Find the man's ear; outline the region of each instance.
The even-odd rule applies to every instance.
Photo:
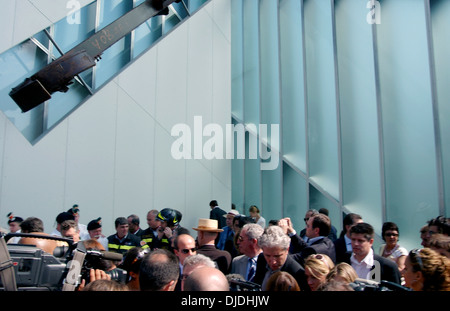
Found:
[[[171,281],[163,287],[162,291],[174,291],[177,281],[178,280],[173,280]]]

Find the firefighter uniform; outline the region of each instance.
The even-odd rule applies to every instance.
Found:
[[[132,248],[137,247],[148,248],[148,247],[145,243],[141,243],[141,240],[136,236],[132,234],[128,233],[124,238],[120,239],[118,238],[117,234],[114,234],[108,237],[108,251],[117,253],[124,254],[129,250]]]

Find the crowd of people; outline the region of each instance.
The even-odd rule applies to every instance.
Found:
[[[393,222],[385,222],[380,231],[385,242],[378,251],[374,249],[375,229],[359,215],[351,212],[344,217],[342,231],[339,237],[325,209],[307,211],[304,218],[305,228],[297,233],[290,218],[266,221],[257,206],[253,205],[249,208],[249,216],[240,214],[234,206],[227,212],[220,207],[217,201],[213,199],[210,203],[210,218],[200,218],[197,225],[191,230],[182,226],[182,214],[175,209],[150,210],[147,214],[148,229],[141,229],[139,217],[133,214],[127,217],[118,217],[115,221],[115,233],[109,236],[103,236],[101,218],[94,219],[85,225],[79,223],[79,208],[76,204],[70,209],[57,215],[55,231],[50,234],[44,233],[43,222],[37,217],[22,218],[8,215],[10,231],[64,237],[76,243],[83,243],[86,248],[117,253],[123,256],[121,261],[106,263],[90,271],[90,283],[82,282],[78,289],[85,291],[227,291],[240,286],[244,288],[255,288],[265,291],[353,291],[357,288],[355,284],[391,284],[399,288],[417,291],[450,291],[450,219],[442,216],[430,220],[419,230],[423,248],[409,251],[399,244],[399,227]],[[63,242],[35,237],[15,237],[7,243],[32,244],[51,254]],[[107,270],[117,268],[125,270],[127,278],[124,284],[112,279]]]

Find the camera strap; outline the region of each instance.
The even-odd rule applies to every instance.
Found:
[[[79,282],[79,278],[84,261],[86,254],[86,253],[77,248],[74,252],[73,258],[68,264],[68,272],[66,277],[64,281],[64,284],[62,290],[65,291],[75,291],[77,286],[79,285],[78,280]]]
[[[0,238],[0,276],[4,287],[6,291],[17,291],[17,287],[15,277],[15,272],[13,262],[10,257],[6,242],[3,235]]]

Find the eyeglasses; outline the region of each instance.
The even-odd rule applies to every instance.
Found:
[[[197,248],[192,248],[188,249],[181,249],[180,251],[184,254],[188,254],[190,252],[194,253],[195,251],[196,253]]]
[[[421,249],[413,249],[412,251],[411,249],[410,255],[413,254],[414,254],[416,262],[417,262],[420,268],[420,270],[421,272],[424,268],[422,259],[420,255],[420,253]]]
[[[304,218],[305,223],[308,222],[309,218]]]

